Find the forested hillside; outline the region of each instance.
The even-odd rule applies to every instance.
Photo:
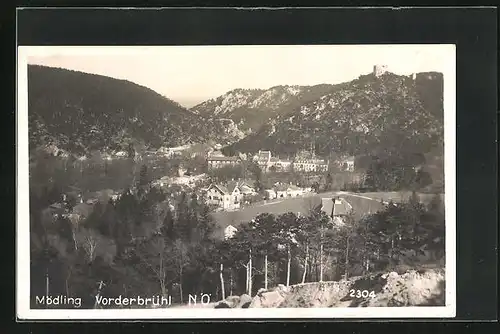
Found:
[[[30,150],[39,146],[52,145],[73,153],[83,155],[95,150],[104,151],[115,151],[125,149],[129,143],[139,142],[151,148],[178,146],[193,142],[204,142],[211,139],[223,142],[235,134],[228,130],[227,122],[216,120],[208,120],[192,113],[175,102],[145,87],[123,80],[119,80],[103,76],[62,69],[39,66],[29,66],[28,70]]]
[[[313,144],[317,154],[329,156],[331,153],[352,155],[411,152],[426,153],[439,143],[443,135],[443,78],[441,73],[418,73],[415,78],[387,73],[378,78],[373,75],[364,75],[353,81],[334,86],[332,90],[313,101],[306,103],[286,114],[280,115],[253,134],[230,146],[227,151],[255,152],[261,149],[269,149],[277,153],[292,154],[301,149],[308,149]]]
[[[216,98],[204,102],[190,109],[195,113],[209,117],[221,118],[222,117],[233,120],[239,129],[248,133],[254,132],[269,121],[274,119],[280,115],[285,115],[304,104],[315,100],[333,89],[334,85],[323,84],[312,86],[277,86],[267,89],[236,89]]]

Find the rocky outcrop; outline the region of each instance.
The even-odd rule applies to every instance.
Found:
[[[378,307],[411,306],[437,306],[444,305],[445,287],[445,274],[443,269],[429,269],[425,270],[409,270],[401,274],[395,272],[381,273],[332,282],[316,282],[293,285],[288,287],[280,285],[270,290],[260,289],[252,299],[249,295],[231,296],[220,302],[214,307],[219,308],[298,308],[323,307]]]

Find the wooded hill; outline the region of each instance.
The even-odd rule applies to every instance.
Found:
[[[28,68],[29,119],[30,149],[46,145],[52,145],[75,154],[87,154],[93,150],[104,151],[114,151],[126,149],[129,143],[141,143],[150,148],[158,148],[162,146],[173,147],[193,142],[204,142],[211,139],[223,142],[232,135],[227,130],[227,124],[218,120],[209,120],[194,114],[177,103],[147,88],[128,81],[63,69],[31,65]]]
[[[196,113],[208,117],[232,119],[239,129],[247,133],[251,133],[259,130],[261,126],[281,115],[285,115],[298,108],[302,105],[318,99],[334,89],[336,85],[323,84],[312,86],[292,86],[284,85],[272,87],[268,89],[234,89],[217,98],[206,101],[190,109]]]
[[[335,86],[329,91],[315,100],[303,104],[288,113],[277,114],[274,119],[254,133],[227,147],[226,153],[241,152],[255,152],[261,149],[269,149],[278,154],[293,154],[301,149],[308,149],[313,146],[317,154],[328,156],[332,153],[352,155],[371,155],[392,152],[399,154],[406,152],[425,154],[442,141],[443,131],[443,77],[440,72],[418,73],[415,78],[387,73],[377,78],[372,74],[361,76],[355,80]]]

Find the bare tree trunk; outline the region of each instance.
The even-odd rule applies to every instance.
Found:
[[[302,279],[302,283],[306,283],[305,282],[307,271],[308,260],[309,254],[309,245],[306,245],[306,252],[304,264],[304,269]]]
[[[323,245],[321,242],[320,247],[320,276],[319,281],[322,282],[323,280]]]
[[[348,278],[349,264],[349,239],[351,238],[347,237],[346,244],[345,262],[345,280],[349,279]]]
[[[246,271],[246,278],[245,285],[246,283],[245,292],[248,293],[249,289],[249,263],[248,261],[246,267],[245,265]]]
[[[230,294],[232,297],[233,293],[233,274],[231,269],[230,274]]]
[[[46,300],[48,299],[49,293],[49,276],[48,271],[47,269],[46,274]],[[46,302],[46,306],[48,305]]]
[[[94,305],[94,309],[97,308],[97,302],[100,295],[101,290],[103,285],[103,281],[101,280],[99,284],[98,290],[95,303]]]
[[[289,286],[290,284],[290,278],[291,260],[291,256],[290,245],[288,245],[288,251],[287,268],[287,273],[286,286]]]
[[[78,242],[76,240],[76,232],[74,228],[72,232],[73,238],[73,242],[75,245],[75,251],[79,250],[78,249]]]
[[[167,291],[164,280],[160,280],[160,285],[162,296],[166,296],[167,295]]]
[[[66,294],[69,298],[70,294],[68,282],[71,275],[71,271],[68,271],[68,274],[65,281],[66,293]]]
[[[182,265],[181,263],[179,270],[180,270],[179,279],[179,283],[180,295],[181,303],[183,303],[183,296],[182,279]]]
[[[252,261],[252,251],[250,248],[249,255],[249,278],[248,295],[251,296],[252,296]]]
[[[264,287],[267,291],[268,287],[268,255],[266,254],[264,258],[264,265],[265,269],[264,278]]]
[[[222,296],[222,300],[226,299],[225,298],[225,290],[224,286],[223,269],[223,265],[221,262],[220,267],[220,278],[221,286]]]

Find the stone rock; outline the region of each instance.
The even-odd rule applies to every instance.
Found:
[[[252,297],[246,294],[244,294],[239,297],[240,298],[238,303],[236,307],[236,308],[245,308],[243,307],[245,304],[247,307],[244,307],[248,309],[248,305],[252,302]]]
[[[281,291],[276,290],[275,291],[271,291],[263,293],[259,296],[254,297],[252,301],[249,306],[251,308],[273,308],[277,307],[284,301],[284,297],[282,293],[279,292]]]
[[[290,287],[288,287],[282,284],[278,284],[278,285],[275,291],[280,291],[284,293],[286,293],[290,291]]]
[[[238,296],[228,296],[224,301],[230,308],[234,308],[237,307],[237,306],[240,301],[240,297]]]
[[[258,293],[255,295],[260,296],[263,295],[261,294],[267,291],[266,289],[262,288],[261,288],[256,292]]]
[[[220,302],[214,306],[215,309],[222,308],[231,308],[228,304],[223,301]]]

